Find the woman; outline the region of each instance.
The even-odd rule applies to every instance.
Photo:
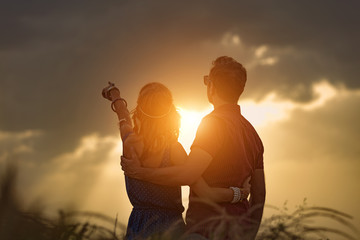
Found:
[[[173,103],[171,92],[163,84],[157,83],[152,83],[146,84],[141,90],[137,102],[137,106],[133,112],[131,121],[126,101],[120,97],[120,91],[110,82],[108,87],[104,88],[102,93],[104,97],[112,102],[111,107],[117,114],[119,121],[119,127],[121,136],[123,143],[123,156],[128,156],[130,151],[135,152],[140,158],[142,165],[149,168],[155,168],[181,164],[186,160],[187,155],[183,147],[178,141],[180,122],[180,116]],[[171,187],[158,185],[130,178],[125,176],[127,193],[133,208],[132,212],[130,216],[126,235],[127,239],[144,238],[156,234],[160,234],[171,229],[173,233],[181,234],[184,230],[185,225],[182,217],[182,213],[184,209],[181,202],[181,186]],[[238,201],[247,198],[250,188],[248,181],[245,184],[246,189],[241,189],[241,197],[240,194],[240,188],[210,188],[204,180],[200,179],[193,187],[198,196],[216,202],[225,202]]]

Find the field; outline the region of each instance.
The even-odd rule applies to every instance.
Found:
[[[41,209],[34,208],[24,209],[21,205],[16,188],[16,169],[10,166],[1,178],[0,207],[0,240],[83,240],[87,239],[102,240],[115,240],[124,239],[126,227],[118,223],[117,219],[113,219],[100,213],[90,212],[78,212],[76,211],[66,212],[59,210],[57,218],[50,218],[43,215]],[[352,225],[351,216],[333,209],[318,207],[308,207],[305,199],[304,201],[295,211],[289,212],[285,204],[282,208],[270,207],[275,210],[276,214],[263,220],[260,230],[256,239],[262,240],[275,239],[356,239],[357,232],[356,227]],[[209,234],[211,239],[215,240],[220,239],[246,239],[246,233],[238,223],[238,219],[223,213],[218,220],[217,224],[213,226],[213,231]],[[181,236],[174,236],[170,230],[159,236],[154,236],[148,239],[195,239],[185,234]],[[341,228],[334,228],[318,225],[318,218],[330,219],[340,224]],[[338,229],[348,229],[346,231]]]

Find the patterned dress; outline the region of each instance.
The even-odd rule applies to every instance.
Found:
[[[174,234],[180,234],[185,230],[185,225],[181,215],[184,210],[181,201],[181,186],[172,187],[154,184],[125,176],[126,186],[128,196],[133,207],[128,223],[126,239],[130,240],[133,239],[142,239],[153,235],[160,234],[165,231],[172,230]],[[170,158],[170,149],[168,148],[164,151],[164,155],[160,167],[164,167],[169,166]]]

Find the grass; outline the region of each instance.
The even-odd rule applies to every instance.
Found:
[[[75,211],[69,212],[59,211],[57,217],[53,219],[43,216],[40,210],[27,210],[22,207],[15,192],[16,178],[16,167],[8,167],[1,178],[0,187],[0,240],[7,240],[118,240],[123,239],[127,227],[118,223],[117,220],[95,212],[79,212]],[[270,207],[276,210],[276,214],[263,220],[258,234],[256,239],[260,240],[285,239],[283,240],[318,239],[334,239],[348,239],[355,240],[354,235],[359,234],[351,222],[351,216],[333,209],[321,207],[309,207],[306,201],[294,211],[290,212],[285,205],[283,208]],[[207,223],[213,229],[209,233],[209,238],[213,240],[228,239],[246,239],[246,232],[240,223],[246,216],[241,218],[230,216],[222,209],[218,209],[219,213],[218,217],[214,219],[209,219]],[[342,229],[318,225],[318,218],[324,218],[337,222]],[[174,239],[174,237],[169,230],[161,236],[153,236],[148,239],[158,240]],[[184,235],[181,239],[199,239]]]
[[[351,223],[352,217],[349,215],[330,208],[320,207],[308,207],[305,199],[303,204],[298,207],[295,211],[288,212],[286,208],[282,210],[275,208],[279,213],[263,220],[260,231],[258,235],[258,239],[291,239],[295,240],[300,239],[330,239],[329,235],[334,239],[356,239],[353,234],[358,234],[357,230],[353,224]],[[338,226],[342,229],[320,225],[318,221],[321,219],[331,220],[338,223]]]

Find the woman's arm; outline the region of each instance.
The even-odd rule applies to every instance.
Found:
[[[203,199],[207,199],[214,202],[230,202],[233,200],[234,192],[229,188],[215,188],[211,187],[207,184],[203,178],[200,178],[196,183],[190,186],[193,191],[195,192],[198,197]]]
[[[116,88],[112,88],[109,92],[109,94],[111,98],[112,104],[111,106],[117,115],[119,122],[119,126],[120,134],[123,141],[126,137],[133,132],[133,129],[131,120],[129,112],[127,108],[127,104],[125,100],[126,99],[121,98],[120,95],[120,91],[115,87]]]
[[[111,101],[111,107],[117,115],[119,122],[119,129],[121,138],[123,142],[123,156],[128,156],[129,148],[134,148],[135,151],[140,157],[142,153],[143,145],[141,140],[133,134],[133,129],[130,114],[127,108],[127,103],[120,95],[120,91],[114,85],[109,83],[110,85],[103,89],[103,96],[107,99]]]
[[[230,188],[221,188],[211,187],[207,184],[203,178],[201,178],[189,187],[196,193],[199,198],[207,199],[214,202],[232,202],[234,199],[235,191]],[[248,196],[250,191],[251,186],[249,182],[250,182],[250,177],[248,177],[243,184],[240,189],[240,196],[238,201],[242,200],[247,199]],[[238,186],[233,186],[236,187]]]

